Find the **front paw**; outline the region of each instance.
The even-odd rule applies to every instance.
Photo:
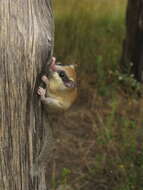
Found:
[[[39,87],[37,92],[39,96],[40,94],[41,97],[45,96],[46,92],[46,90],[44,88],[40,87]]]
[[[49,80],[48,80],[47,76],[43,75],[41,78],[42,81],[47,84]]]

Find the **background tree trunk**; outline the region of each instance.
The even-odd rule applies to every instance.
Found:
[[[127,70],[131,68],[131,64],[133,65],[131,70],[134,74],[136,79],[142,82],[143,82],[143,0],[128,0],[127,14],[126,19],[126,37],[124,43],[122,61],[122,65],[123,69],[127,69]]]
[[[33,164],[37,157],[42,147],[43,136],[45,115],[42,112],[41,104],[37,95],[36,94],[36,90],[38,83],[35,81],[39,81],[39,75],[52,54],[53,42],[53,18],[51,6],[51,0],[1,0],[0,3],[0,190],[47,190],[47,182],[45,180],[45,172],[43,167],[35,178],[33,175]],[[47,122],[47,127],[49,135],[49,138],[52,138],[50,127]]]

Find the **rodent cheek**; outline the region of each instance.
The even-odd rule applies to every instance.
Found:
[[[54,85],[56,89],[64,90],[66,88],[62,80],[59,76],[58,73],[54,72],[52,76],[53,85]]]
[[[58,81],[57,80],[58,86],[58,87],[60,90],[64,90],[68,87],[66,87],[60,77]]]
[[[52,74],[54,80],[57,81],[61,80],[60,79],[60,78],[57,72],[53,72],[53,76]]]

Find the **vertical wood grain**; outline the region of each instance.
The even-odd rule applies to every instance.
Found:
[[[39,177],[32,177],[31,172],[33,167],[33,163],[41,148],[43,135],[43,121],[41,105],[35,91],[37,83],[36,82],[38,76],[49,57],[47,56],[52,54],[53,42],[53,17],[51,4],[51,0],[0,0],[0,190],[47,190],[47,183],[44,178],[44,169],[40,171]],[[47,128],[50,127],[47,122]]]

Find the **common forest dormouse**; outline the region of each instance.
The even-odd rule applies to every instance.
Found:
[[[50,74],[48,77],[45,75],[42,76],[41,80],[46,84],[46,88],[39,87],[37,94],[40,95],[41,102],[45,105],[47,105],[47,109],[49,109],[55,111],[64,111],[68,109],[74,102],[77,96],[77,88],[76,75],[75,66],[73,65],[63,65],[59,63],[56,63],[56,58],[54,57],[52,57],[52,59],[50,67]]]

